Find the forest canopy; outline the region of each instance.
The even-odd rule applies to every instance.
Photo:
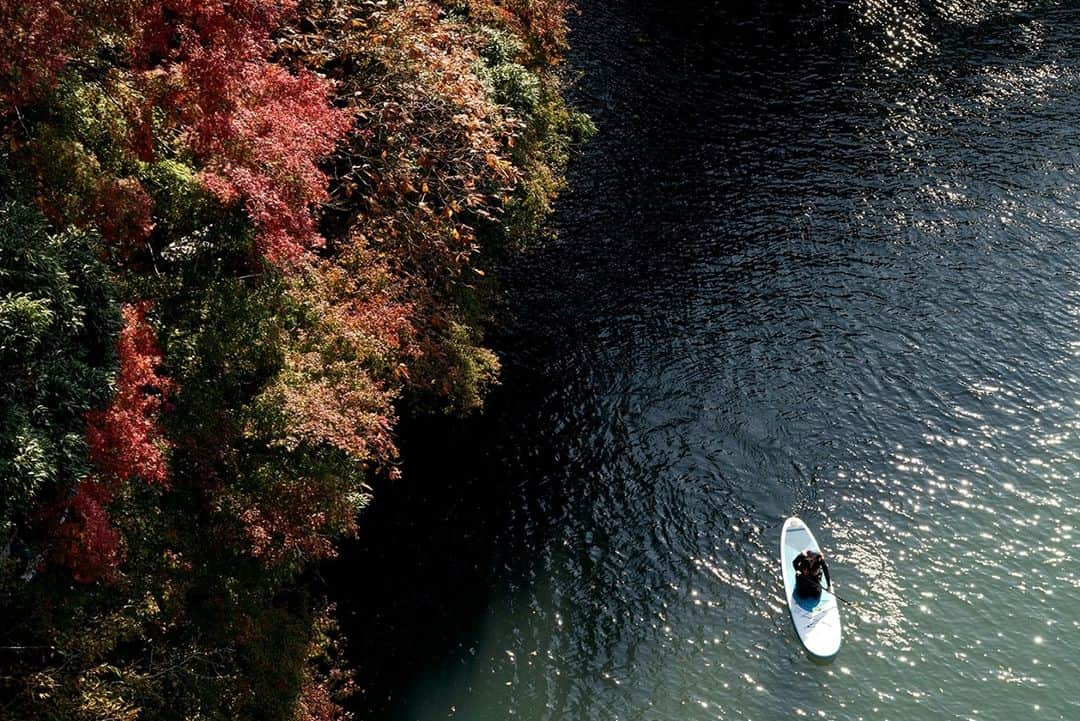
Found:
[[[342,666],[332,607],[307,583],[313,564],[334,554],[336,541],[357,531],[373,478],[397,476],[396,424],[399,413],[468,412],[479,406],[500,370],[496,354],[483,343],[494,261],[542,236],[570,151],[592,131],[590,121],[565,103],[566,0],[369,1],[350,0],[0,0],[0,548],[0,609],[7,620],[0,634],[0,719],[334,719],[348,716],[340,704],[358,681]]]

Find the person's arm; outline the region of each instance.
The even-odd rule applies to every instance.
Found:
[[[829,568],[827,562],[822,557],[822,567],[826,581],[828,585],[828,589],[831,591],[833,587],[830,576],[829,572]]]

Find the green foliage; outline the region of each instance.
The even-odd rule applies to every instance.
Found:
[[[522,43],[509,32],[485,25],[478,30],[483,43],[478,50],[481,61],[477,66],[476,72],[485,84],[493,101],[508,106],[528,123],[541,101],[542,82],[540,77],[517,61],[523,57],[524,49]]]
[[[521,40],[512,33],[494,26],[481,26],[478,31],[483,43],[478,52],[489,67],[495,67],[499,65],[516,62],[524,54],[524,46]]]
[[[119,331],[119,313],[103,265],[96,259],[94,235],[77,231],[50,233],[43,217],[6,180],[7,198],[0,202],[0,488],[0,534],[6,539],[28,520],[28,514],[50,494],[64,491],[88,472],[83,414],[108,402],[116,361],[111,343]]]
[[[460,323],[452,323],[446,342],[448,361],[444,367],[448,370],[445,394],[453,409],[474,410],[480,408],[488,391],[496,382],[500,367],[500,363],[495,353],[479,344],[476,331]]]
[[[531,116],[536,112],[541,100],[542,86],[539,78],[523,66],[515,63],[501,63],[491,68],[488,73],[493,98],[498,103],[510,106],[515,111],[525,117]]]
[[[35,351],[47,329],[53,324],[54,316],[48,300],[39,298],[35,299],[27,295],[8,293],[0,302],[0,354],[14,358],[31,354]]]
[[[117,172],[132,172],[138,161],[126,149],[131,130],[121,103],[130,98],[131,89],[116,82],[105,85],[101,82],[86,82],[75,73],[67,73],[53,92],[55,116],[50,119],[49,125],[59,130],[63,135],[80,144],[95,156],[100,164]]]
[[[233,246],[234,250],[240,251],[250,243],[250,237],[246,237],[240,222],[234,222],[232,232],[211,232],[211,226],[216,222],[220,224],[224,219],[218,205],[199,181],[194,168],[176,159],[163,159],[141,167],[139,176],[143,186],[154,201],[154,215],[159,236],[166,240],[160,251],[168,261],[180,261],[191,258],[202,250],[207,250],[211,234],[217,246]]]

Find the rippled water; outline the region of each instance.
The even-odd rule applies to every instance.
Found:
[[[357,705],[370,719],[555,719],[1080,719],[1080,513],[1080,9],[1072,4],[1026,2],[771,2],[720,10],[720,4],[580,0],[573,34],[579,99],[602,131],[575,166],[557,217],[561,239],[507,271],[506,380],[486,415],[462,426],[431,425],[409,431],[407,481],[381,491],[361,540],[334,573],[349,580],[340,602],[366,688]],[[813,525],[844,597],[845,646],[832,664],[811,663],[790,629],[776,560],[780,525],[792,513]]]

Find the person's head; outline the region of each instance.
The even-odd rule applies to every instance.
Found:
[[[811,549],[805,549],[797,558],[795,564],[797,570],[809,573],[814,573],[821,565],[823,561],[821,554]]]

